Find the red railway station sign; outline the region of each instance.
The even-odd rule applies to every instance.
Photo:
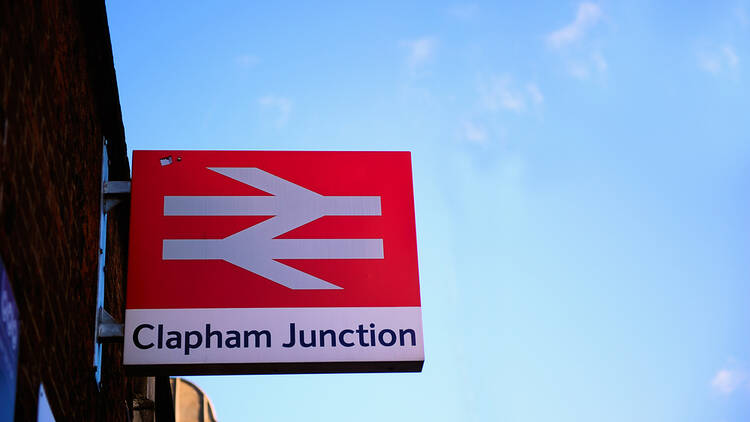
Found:
[[[421,371],[424,359],[410,152],[182,151],[134,151],[133,163],[124,363],[132,374],[211,374]]]

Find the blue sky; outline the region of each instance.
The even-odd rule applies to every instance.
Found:
[[[318,3],[182,2],[107,1],[108,13],[127,141],[130,149],[412,150],[426,356],[424,373],[205,377],[190,377],[210,395],[221,421],[331,420],[670,421],[730,422],[750,419],[750,290],[749,275],[750,103],[750,3],[745,1],[689,2],[525,2],[520,4],[431,2]]]

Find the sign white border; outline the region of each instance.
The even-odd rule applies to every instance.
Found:
[[[228,308],[206,309],[131,309],[126,311],[124,365],[161,365],[283,363],[312,362],[377,362],[424,361],[421,307],[351,307],[347,308]],[[302,330],[307,347],[302,347],[299,330]],[[212,332],[210,344],[206,342],[207,332]],[[291,342],[290,331],[295,330],[295,339]],[[316,345],[310,347],[312,335]],[[235,339],[239,333],[239,344]]]

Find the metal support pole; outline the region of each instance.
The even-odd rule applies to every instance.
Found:
[[[172,391],[169,376],[157,376],[155,382],[155,416],[156,422],[175,422],[174,398],[172,396]]]

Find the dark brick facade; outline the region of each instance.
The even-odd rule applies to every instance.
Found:
[[[110,161],[110,180],[129,180],[129,170],[104,2],[64,1],[3,1],[0,5],[0,255],[5,263],[19,309],[21,322],[19,367],[17,384],[16,421],[36,421],[37,394],[40,383],[44,385],[57,421],[128,420],[128,407],[144,380],[125,378],[121,363],[122,344],[105,345],[101,390],[97,388],[92,364],[97,278],[101,162],[103,139],[107,138]],[[105,308],[119,321],[123,321],[128,223],[128,206],[118,206],[109,215],[106,275]]]

